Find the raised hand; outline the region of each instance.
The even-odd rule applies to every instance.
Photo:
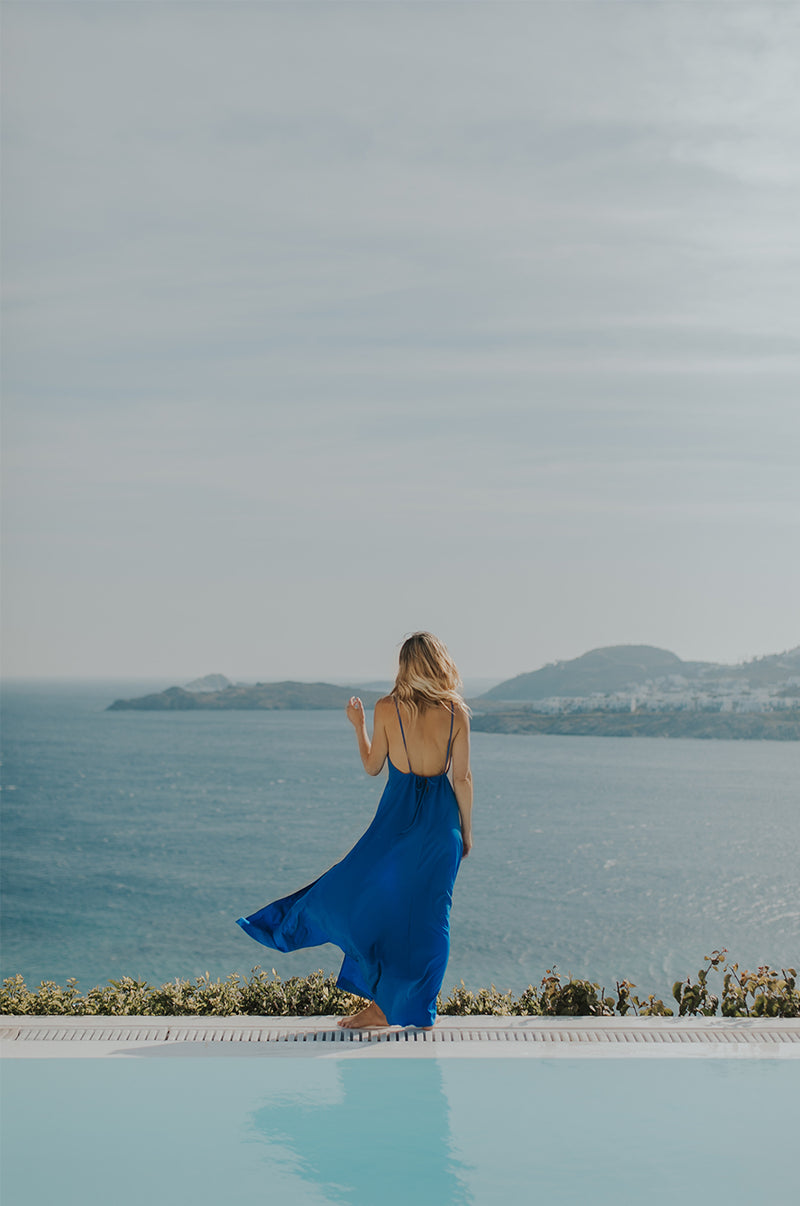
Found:
[[[365,724],[365,715],[363,703],[359,697],[352,696],[346,706],[346,714],[349,721],[358,729]]]

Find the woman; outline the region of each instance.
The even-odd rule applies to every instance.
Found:
[[[315,882],[237,922],[255,939],[282,952],[332,942],[345,952],[337,985],[368,1000],[366,1007],[338,1024],[348,1029],[396,1025],[432,1026],[449,953],[449,917],[453,885],[461,860],[472,849],[472,781],[469,758],[469,712],[460,694],[459,674],[445,646],[431,634],[419,631],[407,639],[400,650],[398,675],[391,694],[376,703],[372,740],[368,737],[362,701],[352,696],[345,711],[355,730],[362,762],[368,774],[378,775],[389,758],[389,777],[373,822],[350,853]]]

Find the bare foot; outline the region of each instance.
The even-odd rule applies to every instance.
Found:
[[[338,1026],[345,1029],[353,1029],[387,1027],[388,1023],[385,1015],[376,1003],[372,1002],[355,1014],[339,1020]]]

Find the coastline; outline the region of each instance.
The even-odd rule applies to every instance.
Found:
[[[473,731],[485,733],[610,737],[650,737],[731,740],[761,740],[800,741],[800,709],[787,709],[782,711],[745,713],[692,711],[628,712],[597,711],[553,713],[536,712],[529,708],[511,708],[474,715],[472,722]]]

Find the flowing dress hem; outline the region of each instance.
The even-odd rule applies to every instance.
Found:
[[[383,994],[369,991],[362,985],[356,983],[340,971],[336,983],[339,988],[363,999],[375,1001],[386,1017],[388,1025],[404,1027],[408,1026],[423,1027],[433,1025],[436,1020],[436,1010],[434,1009],[432,1018],[428,1012],[423,1020],[412,1019],[408,1020],[403,1016],[399,1017],[395,1015],[388,1001],[381,1002],[380,998]],[[244,917],[239,917],[236,922],[248,935],[269,948],[284,953],[291,953],[291,951],[283,951],[275,945],[274,941],[270,941],[264,931],[255,926]],[[345,950],[340,946],[346,960],[356,961],[353,953]]]

